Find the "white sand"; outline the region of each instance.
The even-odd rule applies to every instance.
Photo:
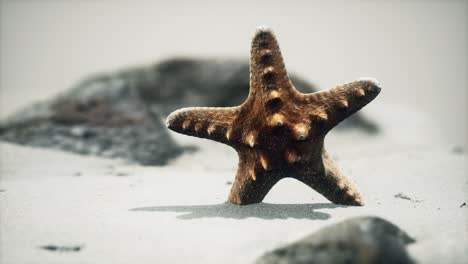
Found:
[[[209,141],[176,135],[178,140],[186,144],[196,144],[202,148],[196,154],[185,155],[164,167],[145,167],[127,164],[123,161],[86,157],[57,151],[24,147],[4,143],[0,144],[0,197],[0,263],[249,263],[268,250],[303,237],[324,226],[353,216],[364,215],[377,215],[394,222],[418,241],[409,247],[410,255],[422,263],[466,263],[468,259],[468,207],[459,208],[461,204],[468,201],[468,184],[466,154],[453,153],[450,146],[443,141],[429,118],[407,109],[395,108],[384,110],[370,106],[366,113],[381,120],[386,133],[378,136],[370,136],[354,131],[340,133],[335,131],[327,138],[328,151],[337,158],[344,171],[355,181],[365,198],[366,205],[362,207],[342,207],[331,204],[313,190],[294,180],[284,180],[274,187],[262,204],[240,207],[224,203],[231,187],[226,182],[232,180],[237,162],[236,155],[230,148]],[[47,244],[60,245],[85,245],[80,252],[51,252],[37,248]],[[395,198],[398,192],[423,201],[416,202]],[[406,113],[404,121],[399,112]]]

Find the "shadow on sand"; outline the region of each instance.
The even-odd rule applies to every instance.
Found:
[[[221,204],[205,205],[159,206],[133,208],[129,211],[163,212],[171,212],[184,213],[177,216],[177,218],[182,219],[211,218],[217,217],[237,219],[253,218],[272,219],[286,219],[290,218],[297,219],[325,220],[331,218],[330,214],[314,211],[318,209],[328,209],[346,207],[346,206],[329,203],[303,204],[280,204],[262,203],[240,206],[226,202]]]

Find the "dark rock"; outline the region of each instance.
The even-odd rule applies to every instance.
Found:
[[[86,155],[94,155],[112,158],[120,158],[136,162],[145,165],[163,165],[170,159],[182,152],[182,148],[177,145],[169,135],[166,130],[160,122],[149,122],[145,124],[136,125],[132,126],[128,125],[111,127],[96,125],[85,125],[90,135],[85,137],[78,137],[70,133],[76,126],[60,124],[49,120],[42,120],[34,125],[30,124],[18,126],[11,126],[3,133],[0,136],[2,140],[14,142],[25,145],[60,149]]]
[[[347,220],[331,226],[323,228],[317,232],[283,248],[280,248],[266,254],[257,260],[256,264],[278,264],[286,263],[299,264],[306,263],[310,264],[317,263],[361,263],[414,263],[406,251],[406,245],[415,241],[403,231],[393,224],[383,219],[375,217],[360,217]]]
[[[0,140],[26,145],[59,149],[87,155],[94,155],[112,158],[120,158],[146,165],[162,165],[178,155],[184,150],[173,141],[162,121],[169,113],[181,107],[196,106],[233,106],[242,103],[247,96],[249,87],[249,67],[246,61],[227,60],[171,59],[152,66],[131,68],[117,73],[96,75],[84,80],[75,87],[52,100],[33,105],[14,115],[0,126]],[[353,126],[362,128],[366,131],[375,132],[378,128],[357,113],[340,127]],[[294,75],[290,75],[294,83],[301,92],[316,92],[313,86]]]
[[[46,246],[42,246],[39,248],[49,251],[66,252],[77,252],[81,250],[82,250],[83,246],[82,245],[72,246],[64,246],[48,245],[44,245]]]
[[[119,158],[139,163],[145,165],[164,165],[171,159],[182,153],[183,149],[174,142],[163,123],[162,117],[143,101],[138,94],[127,88],[118,86],[108,86],[92,89],[92,85],[84,85],[74,89],[50,102],[37,104],[15,115],[4,125],[0,133],[0,139],[25,145],[60,149],[86,155],[94,155],[112,158]]]
[[[466,206],[466,202],[465,202],[461,204],[460,207],[461,208],[465,206]]]

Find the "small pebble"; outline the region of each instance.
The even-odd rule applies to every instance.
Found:
[[[46,245],[44,246],[40,246],[40,248],[46,250],[50,251],[65,252],[76,252],[80,251],[83,247],[82,245],[76,246],[64,246],[50,245]]]
[[[395,194],[394,197],[397,198],[407,200],[414,202],[421,202],[424,200],[410,198],[410,197],[402,193],[397,193],[399,194]]]

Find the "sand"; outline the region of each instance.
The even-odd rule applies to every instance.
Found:
[[[468,206],[459,207],[468,201],[468,173],[466,150],[457,148],[441,137],[438,128],[427,115],[399,106],[370,105],[365,112],[371,118],[377,119],[384,132],[373,136],[355,130],[331,133],[326,140],[327,148],[347,174],[354,180],[364,196],[366,205],[362,207],[348,207],[331,204],[316,192],[297,181],[285,179],[276,185],[261,204],[241,207],[225,203],[235,171],[237,160],[235,152],[228,147],[205,140],[172,134],[182,144],[199,146],[199,152],[186,154],[163,167],[145,167],[124,162],[61,152],[0,143],[0,263],[250,263],[266,251],[299,239],[325,226],[354,216],[371,215],[382,217],[396,224],[417,240],[407,248],[412,257],[420,263],[466,263],[468,259]],[[82,246],[82,250],[69,252],[50,251],[39,248],[45,245],[70,246]]]

